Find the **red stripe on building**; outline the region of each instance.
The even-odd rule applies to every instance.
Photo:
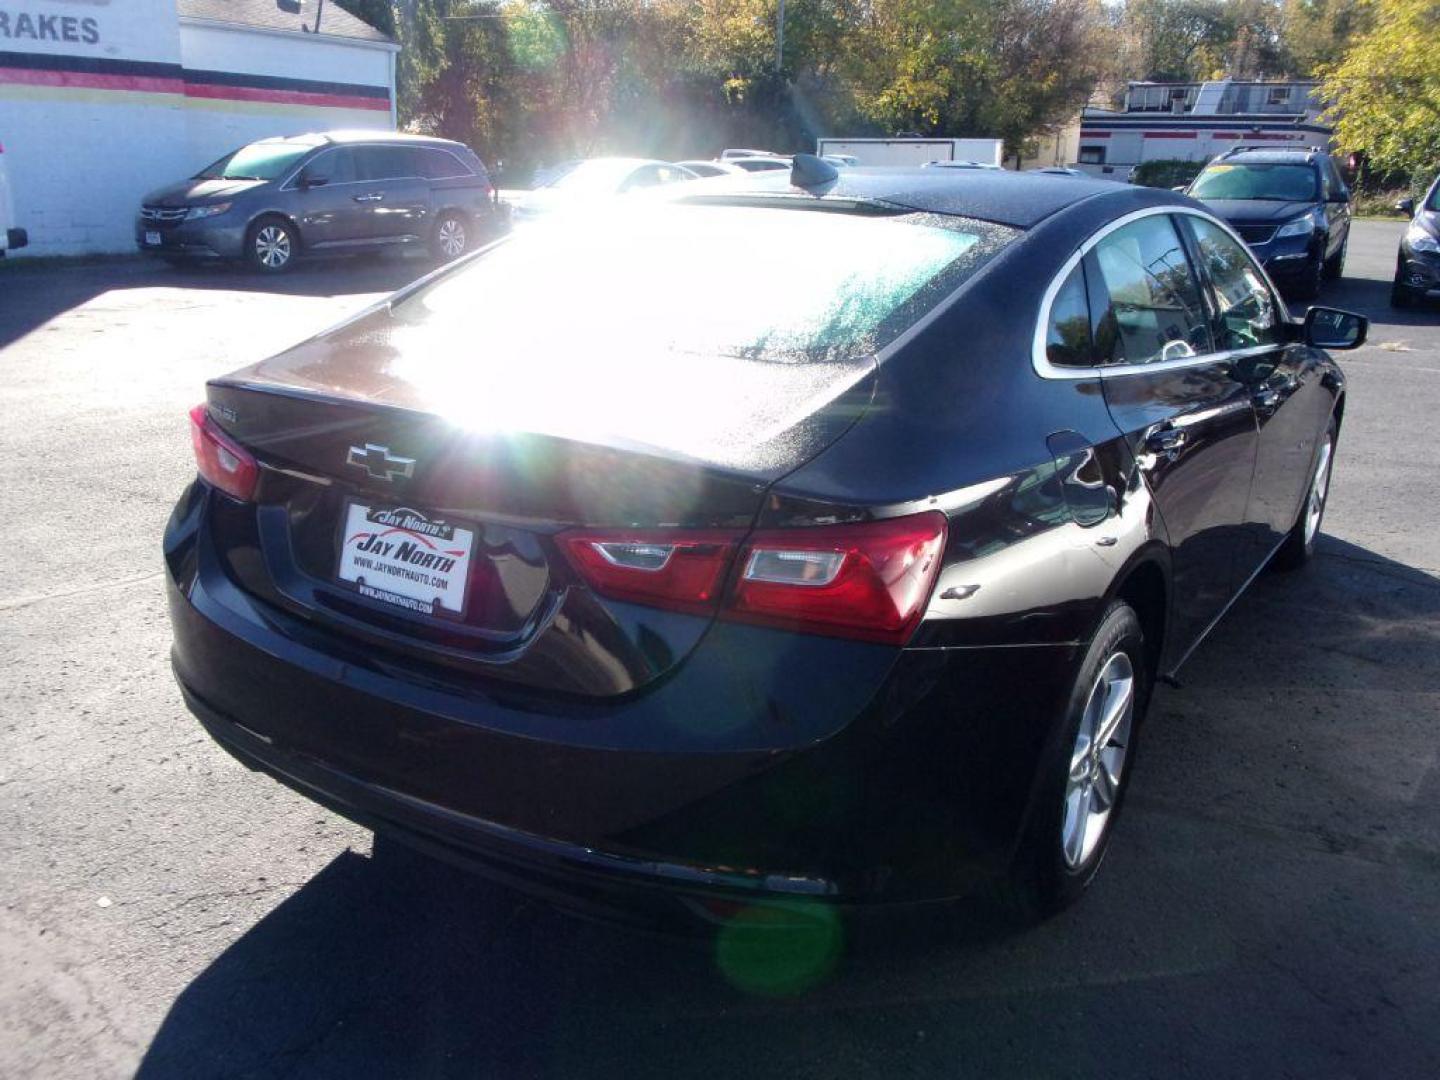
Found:
[[[1082,129],[1080,133],[1081,137],[1086,138],[1110,138],[1112,133],[1107,131],[1095,131]]]
[[[1214,131],[1209,133],[1210,138],[1227,139],[1238,139],[1242,137],[1239,133],[1233,132],[1226,132]]]
[[[0,83],[23,85],[179,94],[183,92],[183,83],[180,79],[149,76],[119,75],[63,71],[11,68],[0,67]]]
[[[1197,136],[1195,132],[1144,132],[1142,137],[1147,138],[1172,139],[1195,139]]]
[[[386,98],[241,87],[191,83],[186,82],[183,93],[189,97],[212,99],[371,110],[390,112],[390,101]]]

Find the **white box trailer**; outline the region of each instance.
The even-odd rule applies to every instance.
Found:
[[[823,138],[817,140],[817,155],[846,155],[854,157],[861,166],[918,166],[930,161],[972,161],[999,166],[1003,164],[1003,140],[990,138]]]

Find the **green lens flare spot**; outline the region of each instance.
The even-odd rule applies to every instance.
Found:
[[[721,972],[737,989],[768,997],[794,997],[807,991],[824,981],[834,970],[842,954],[844,943],[843,923],[835,907],[809,902],[788,902],[745,907],[722,927],[716,938],[716,959]]]

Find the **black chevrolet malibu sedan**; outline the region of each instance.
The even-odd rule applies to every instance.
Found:
[[[632,911],[723,917],[740,906],[863,905],[982,894],[1039,916],[1077,897],[1097,870],[1114,829],[1152,685],[1176,670],[1253,576],[1269,563],[1304,564],[1316,538],[1345,407],[1345,376],[1321,348],[1359,345],[1364,319],[1324,308],[1295,321],[1230,229],[1186,196],[1073,178],[958,171],[834,171],[802,156],[795,170],[689,185],[665,199],[546,223],[436,273],[320,336],[212,383],[191,416],[199,477],[183,494],[164,535],[176,673],[187,703],[214,737],[242,762],[379,831],[551,898]]]

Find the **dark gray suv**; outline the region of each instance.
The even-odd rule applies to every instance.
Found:
[[[139,249],[178,262],[199,259],[242,259],[259,271],[274,273],[289,269],[295,258],[307,254],[334,254],[396,246],[427,244],[438,259],[453,259],[503,231],[485,166],[466,145],[447,140],[373,131],[308,135],[261,140],[227,155],[190,178],[146,195],[134,228]]]

